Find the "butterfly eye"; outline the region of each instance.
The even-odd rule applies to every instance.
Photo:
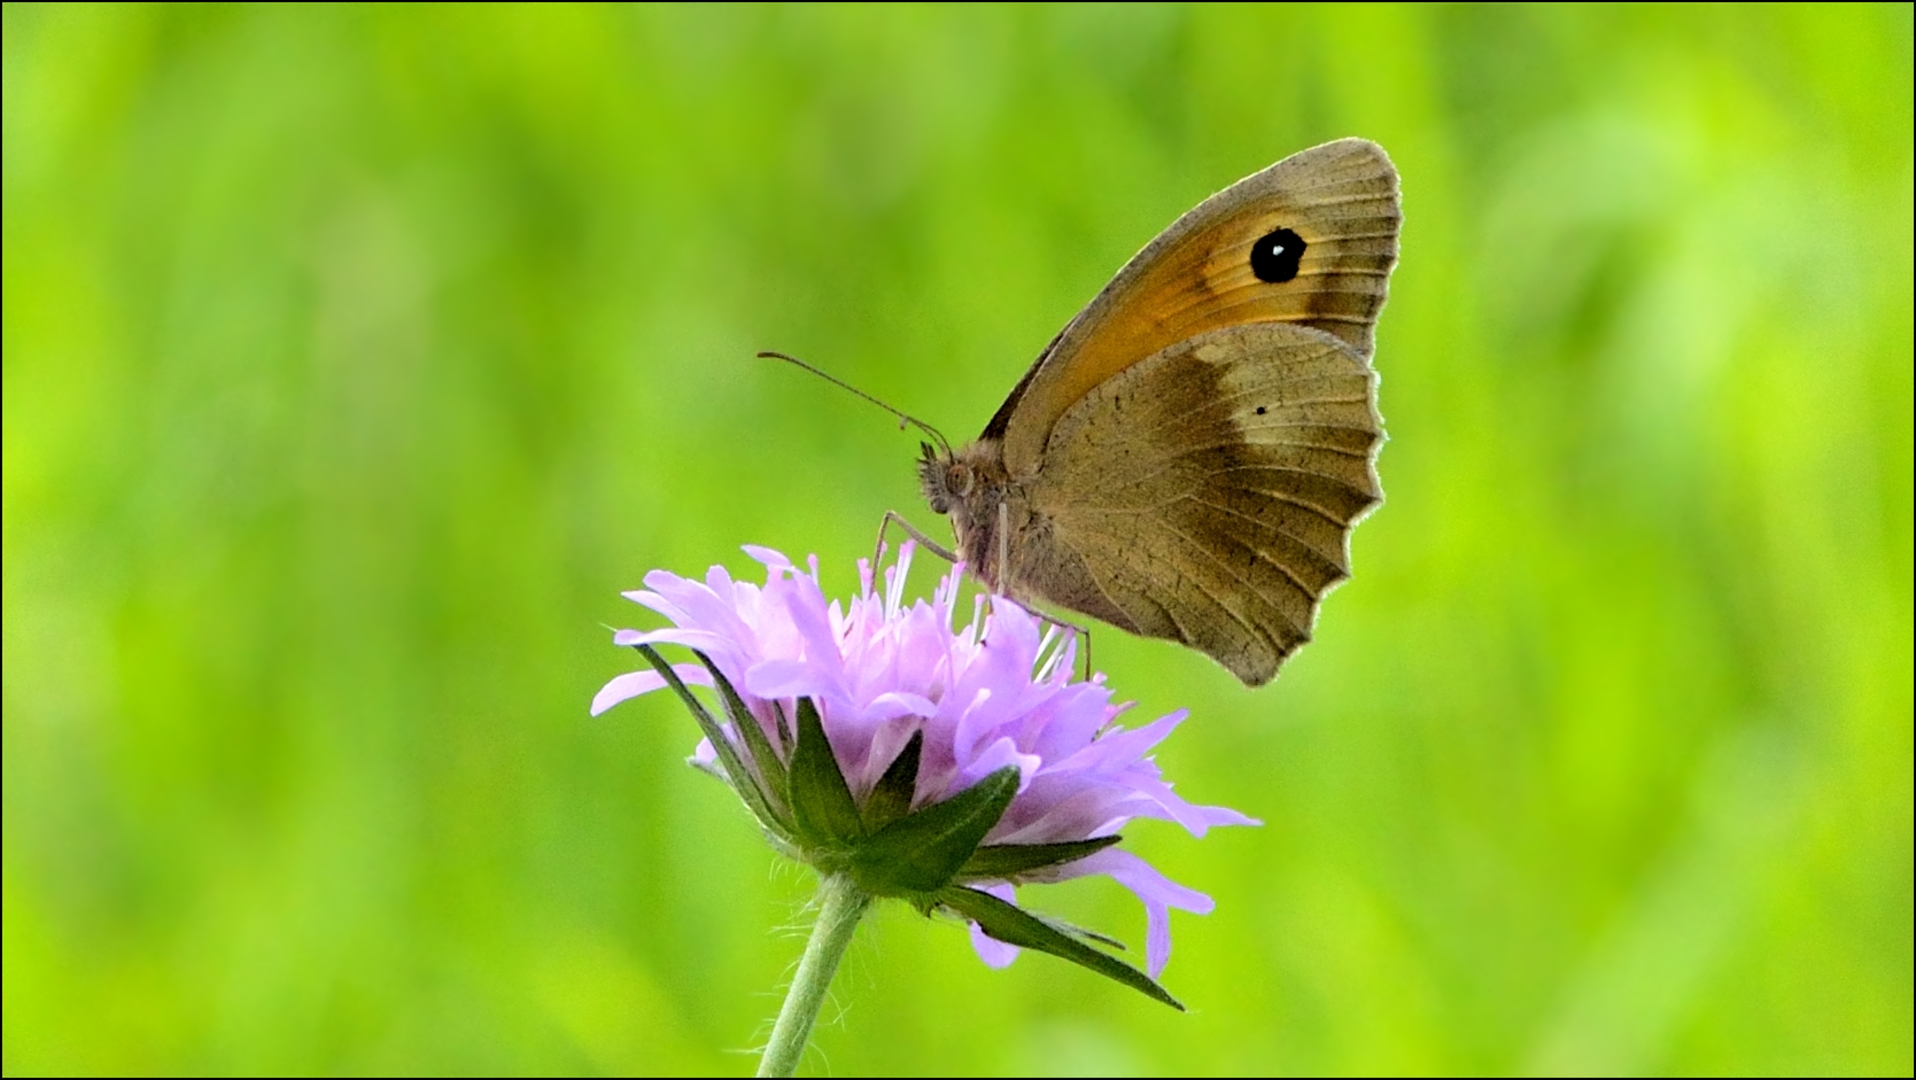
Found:
[[[947,474],[947,488],[954,494],[961,497],[969,495],[972,487],[973,479],[971,470],[963,464],[954,464],[949,467]]]
[[[1297,276],[1301,258],[1307,246],[1298,234],[1287,228],[1280,228],[1258,239],[1252,246],[1250,262],[1253,272],[1258,279],[1268,283],[1288,282]]]

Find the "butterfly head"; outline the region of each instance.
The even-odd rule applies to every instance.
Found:
[[[921,443],[921,456],[918,467],[922,490],[933,511],[940,514],[950,514],[955,506],[962,506],[973,493],[976,486],[976,476],[970,465],[958,460],[947,451],[942,453],[928,443]]]
[[[1021,490],[1005,472],[1000,441],[988,436],[971,442],[953,451],[941,447],[923,446],[918,464],[922,491],[934,511],[947,516],[954,532],[956,556],[987,585],[998,589],[1011,568],[1006,541],[1016,544],[1016,537],[1007,531],[1007,520],[1013,530],[1026,517]]]

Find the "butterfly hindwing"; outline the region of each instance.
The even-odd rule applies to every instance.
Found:
[[[1309,639],[1319,599],[1349,574],[1348,531],[1382,496],[1372,462],[1383,435],[1374,403],[1374,373],[1354,348],[1325,332],[1284,323],[1263,323],[1208,332],[1163,350],[1100,384],[1063,415],[1055,428],[1042,472],[1026,487],[1034,519],[1045,522],[1051,561],[1081,564],[1076,593],[1045,597],[1140,633],[1177,640],[1213,656],[1248,684],[1265,683],[1289,654]]]

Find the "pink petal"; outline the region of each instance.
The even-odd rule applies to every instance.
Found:
[[[623,674],[615,677],[596,694],[590,708],[589,715],[598,716],[608,709],[626,700],[665,687],[665,680],[655,671],[648,670]],[[709,686],[713,684],[710,675],[703,666],[695,664],[673,664],[673,671],[687,684]]]
[[[772,570],[779,570],[792,567],[792,561],[782,553],[772,548],[749,544],[742,546],[742,550],[752,559]]]
[[[722,635],[705,631],[666,628],[647,632],[620,630],[614,634],[614,645],[629,647],[644,644],[676,644],[711,654],[723,652],[732,648],[734,643]]]
[[[794,660],[767,660],[754,665],[747,670],[742,689],[757,697],[772,699],[811,695],[819,692],[827,681],[810,662]]]
[[[1170,943],[1168,909],[1173,907],[1206,915],[1214,908],[1214,902],[1207,896],[1171,881],[1137,856],[1117,848],[1108,848],[1069,865],[1067,869],[1072,877],[1105,872],[1135,893],[1146,908],[1148,926],[1146,955],[1148,975],[1156,979],[1169,959]]]
[[[936,712],[937,705],[921,695],[903,692],[887,692],[874,697],[865,710],[869,720],[888,720],[903,716],[926,717]]]
[[[1042,763],[1036,756],[1020,753],[1012,739],[1000,738],[987,746],[973,761],[962,770],[953,788],[959,790],[969,787],[991,773],[1008,765],[1017,767],[1020,772],[1020,789],[1026,786]]]
[[[654,671],[643,671],[623,674],[615,677],[595,695],[590,708],[590,715],[597,716],[613,706],[631,698],[662,688],[665,684],[664,678]]]

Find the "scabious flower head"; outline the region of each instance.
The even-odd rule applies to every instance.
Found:
[[[1075,635],[1055,630],[1005,598],[977,599],[966,623],[955,623],[960,573],[944,576],[930,601],[903,597],[913,546],[906,544],[876,592],[870,565],[860,560],[860,592],[846,604],[825,598],[814,558],[805,572],[774,550],[746,548],[768,571],[764,586],[734,580],[717,566],[701,582],[658,570],[646,575],[648,589],[624,594],[673,624],[650,632],[619,630],[614,642],[644,649],[667,642],[695,650],[701,662],[671,667],[674,680],[716,687],[726,714],[712,721],[692,760],[737,787],[777,846],[830,872],[850,872],[874,892],[957,911],[971,922],[974,945],[987,964],[1009,964],[1022,944],[1065,955],[1046,935],[1060,924],[1023,915],[1012,903],[1016,886],[1104,873],[1133,891],[1148,911],[1147,970],[1154,979],[1170,955],[1168,909],[1209,912],[1210,898],[1173,882],[1115,843],[1120,829],[1135,818],[1168,818],[1200,837],[1212,825],[1255,823],[1230,809],[1193,805],[1177,795],[1148,754],[1187,716],[1182,709],[1134,730],[1116,726],[1122,711],[1101,679],[1074,681]],[[592,714],[669,684],[663,663],[614,678],[593,699]],[[954,849],[926,854],[925,837],[944,837],[961,816],[973,833]],[[823,738],[808,756],[805,733],[814,716]]]

